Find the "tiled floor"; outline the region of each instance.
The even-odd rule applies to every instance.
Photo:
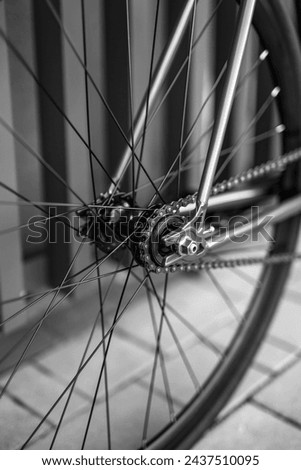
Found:
[[[226,407],[213,427],[193,448],[197,449],[301,449],[301,291],[300,287],[301,271],[300,264],[292,272],[287,289],[269,333],[245,379]]]
[[[230,401],[220,415],[216,423],[196,445],[194,449],[301,449],[301,292],[300,288],[301,264],[295,264],[287,289],[269,333],[252,366]],[[7,424],[0,428],[0,449],[19,447],[24,441],[28,427],[34,428],[53,402],[53,396],[59,394],[62,387],[67,385],[77,370],[81,356],[86,346],[86,332],[81,329],[77,320],[84,312],[86,321],[92,325],[97,306],[95,296],[91,295],[88,302],[79,300],[71,302],[64,307],[63,315],[54,315],[54,320],[49,321],[25,364],[14,378],[14,388],[9,389],[0,413],[0,419]],[[117,435],[122,427],[123,439],[118,448],[131,448],[143,433],[145,406],[153,363],[154,343],[149,341],[151,324],[142,313],[138,298],[131,312],[134,321],[118,325],[118,344],[112,340],[109,357],[110,383],[110,408],[112,436]],[[87,413],[96,388],[102,351],[98,350],[86,369],[79,377],[61,429],[64,438],[56,442],[56,448],[80,448],[87,422]],[[172,290],[173,304],[169,313],[174,316],[173,331],[183,342],[188,360],[201,379],[217,359],[213,351],[186,338],[183,323],[177,316],[177,311],[185,308],[185,301],[190,297],[190,310],[184,320],[192,324],[199,314],[199,298],[191,299],[192,293],[200,281],[199,277],[192,274],[184,294],[181,286],[181,277],[174,277]],[[208,314],[203,316],[204,330],[215,346],[222,347],[231,333],[233,321],[226,301],[210,294],[210,278],[202,277],[202,300],[208,307]],[[188,374],[179,355],[175,355],[176,345],[172,332],[165,328],[162,333],[162,340],[166,346],[164,357],[171,377],[178,378],[169,384],[174,392],[172,408],[175,414],[189,396],[194,376]],[[100,438],[105,421],[104,388],[99,389],[94,412],[98,418],[91,421],[87,448],[96,448],[107,443]],[[168,418],[162,374],[156,379],[152,407],[155,411],[149,424],[149,431],[156,430]],[[50,413],[28,448],[48,448],[52,439],[53,431],[64,406],[63,402]],[[247,278],[227,271],[224,280],[234,297],[239,308],[246,303],[243,285],[249,282]],[[4,385],[9,373],[9,362],[0,373],[0,385]],[[126,368],[129,372],[127,381],[120,379],[119,369]],[[0,353],[6,342],[19,334],[14,332],[1,342]],[[97,334],[86,351],[88,356],[97,343]],[[211,314],[213,310],[218,311],[218,331]],[[109,305],[114,299],[114,293],[108,300]],[[26,384],[35,384],[29,391]],[[139,397],[139,401],[130,398]]]

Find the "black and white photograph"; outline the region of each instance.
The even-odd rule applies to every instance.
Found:
[[[0,468],[42,468],[46,466],[100,466],[223,467],[276,468],[279,451],[279,468],[301,468],[301,0],[0,0]]]

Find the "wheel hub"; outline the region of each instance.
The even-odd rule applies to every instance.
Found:
[[[134,229],[135,222],[139,213],[134,207],[131,198],[124,193],[119,193],[113,196],[106,194],[100,194],[96,201],[76,213],[80,216],[82,223],[80,229],[80,233],[82,237],[86,237],[96,244],[99,249],[105,253],[109,253],[118,248],[119,245],[125,246],[125,242],[130,236]]]
[[[82,224],[80,228],[81,237],[86,237],[102,251],[108,254],[113,251],[117,251],[119,246],[130,249],[136,261],[148,270],[158,272],[174,270],[173,259],[177,259],[177,265],[186,265],[205,252],[206,243],[199,233],[188,232],[182,231],[187,223],[188,218],[179,214],[180,208],[190,203],[193,196],[188,196],[184,199],[165,206],[155,206],[147,210],[140,209],[134,206],[131,197],[122,192],[115,195],[101,194],[97,200],[88,206],[78,211]]]

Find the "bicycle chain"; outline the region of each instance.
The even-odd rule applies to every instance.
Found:
[[[267,255],[267,257],[258,257],[208,261],[203,261],[196,263],[175,264],[168,267],[164,267],[156,266],[150,255],[151,234],[153,229],[164,216],[178,215],[181,208],[196,202],[197,193],[187,196],[169,204],[164,205],[154,211],[151,216],[147,218],[147,227],[143,230],[144,240],[139,243],[139,248],[140,252],[139,257],[145,267],[150,271],[158,273],[182,271],[195,271],[205,269],[216,269],[228,267],[232,268],[257,264],[271,264],[286,263],[290,262],[294,259],[301,259],[301,255],[291,254],[284,254]],[[297,162],[301,160],[301,148],[298,148],[274,160],[270,160],[265,163],[249,169],[214,186],[211,193],[213,196],[223,193],[232,189],[240,184],[252,181],[265,176],[271,172],[282,171],[289,165]]]

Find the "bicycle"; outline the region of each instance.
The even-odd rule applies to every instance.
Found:
[[[148,82],[142,103],[134,119],[130,1],[121,2],[126,20],[130,132],[122,127],[89,69],[85,17],[88,2],[80,1],[83,42],[79,53],[53,1],[44,1],[81,70],[87,127],[85,133],[75,125],[1,26],[0,36],[8,51],[27,72],[43,96],[59,114],[70,131],[76,135],[85,150],[91,172],[90,200],[84,197],[36,150],[21,136],[8,120],[0,117],[1,127],[22,150],[57,180],[68,194],[68,200],[35,202],[5,181],[0,182],[3,206],[32,206],[40,213],[39,217],[17,227],[3,228],[1,236],[10,235],[17,230],[32,229],[30,242],[34,241],[41,223],[63,222],[74,235],[73,253],[60,282],[44,291],[25,293],[3,299],[2,305],[17,305],[7,318],[2,318],[1,327],[6,328],[32,310],[36,311],[28,321],[28,328],[16,334],[17,340],[4,345],[0,362],[2,368],[0,409],[4,412],[9,401],[9,416],[17,416],[20,399],[28,408],[27,396],[45,394],[45,408],[39,413],[34,409],[35,424],[21,434],[22,442],[16,443],[23,448],[59,448],[67,442],[70,448],[133,448],[188,448],[205,433],[236,388],[251,362],[269,326],[281,297],[291,264],[301,256],[295,252],[300,216],[300,148],[301,62],[297,34],[281,0],[242,0],[239,4],[235,37],[228,62],[223,65],[206,98],[200,103],[196,116],[189,116],[188,108],[193,64],[197,63],[199,43],[210,29],[223,2],[219,1],[210,10],[202,29],[197,32],[197,13],[201,3],[194,0],[183,1],[183,8],[164,49],[157,58],[156,45],[162,1],[154,1],[154,21]],[[183,76],[182,113],[176,151],[165,174],[152,176],[143,152],[151,140],[154,118],[160,116],[177,80]],[[99,155],[93,149],[90,118],[93,96],[101,102],[126,148],[116,172],[111,174]],[[223,147],[233,105],[261,67],[268,67],[270,89],[231,148]],[[63,327],[79,342],[74,315],[87,338],[69,356],[58,359],[55,348],[52,361],[30,354],[39,336]],[[217,274],[227,269],[229,276],[243,277],[247,286],[239,309],[234,301],[235,291],[224,277],[222,285]],[[272,137],[278,153],[256,165],[256,144]],[[54,390],[51,402],[43,387],[47,377],[55,376],[65,359],[60,390]],[[257,58],[248,69],[241,70],[248,40],[256,44]],[[257,134],[256,128],[260,119],[271,106],[277,121]],[[29,357],[45,374],[43,383],[31,382]],[[214,339],[214,330],[224,327],[232,329],[225,346]],[[187,190],[187,173],[202,170],[193,191]],[[175,72],[171,66],[183,42],[186,52]],[[214,116],[205,109],[218,91],[219,97]],[[67,211],[49,214],[49,206],[71,208]],[[245,153],[253,164],[245,169],[240,162]],[[133,395],[134,404],[122,401],[122,392]],[[230,166],[242,169],[233,177],[225,173]],[[206,111],[206,128],[200,132],[199,123]],[[100,174],[106,176],[107,188],[99,187]],[[19,376],[25,380],[26,390],[20,390]],[[79,298],[74,295],[82,288],[88,293]],[[134,345],[132,356],[127,356],[130,342]],[[63,346],[56,347],[64,353],[66,339],[63,335]],[[189,148],[190,140],[196,133],[196,142]],[[133,321],[140,323],[133,332]],[[67,304],[68,314],[60,308]],[[77,353],[77,366],[72,360]]]

